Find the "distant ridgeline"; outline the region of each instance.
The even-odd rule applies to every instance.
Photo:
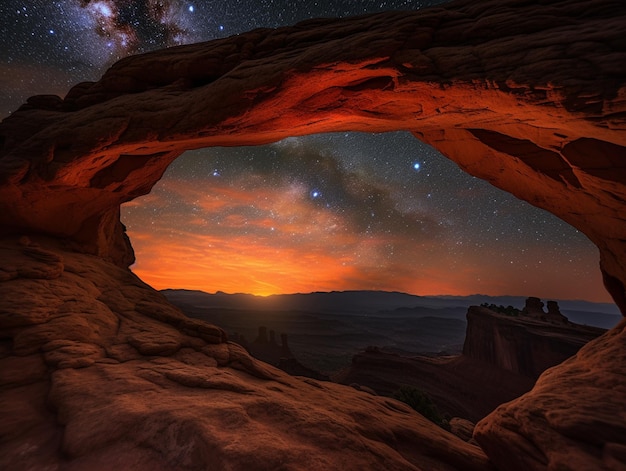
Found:
[[[538,298],[529,296],[522,311],[510,306],[504,307],[485,303],[480,306],[470,306],[467,315],[467,332],[462,354],[472,358],[487,362],[504,369],[530,377],[536,378],[546,369],[556,365],[576,354],[583,345],[604,333],[605,329],[581,325],[570,322],[560,311],[556,301],[547,301],[547,313],[543,309],[544,303]]]

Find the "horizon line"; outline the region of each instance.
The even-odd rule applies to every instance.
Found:
[[[222,295],[235,296],[240,295],[258,298],[268,298],[276,296],[286,296],[339,293],[356,293],[361,292],[378,293],[397,294],[422,298],[466,298],[477,297],[500,298],[523,298],[536,297],[542,300],[552,301],[582,302],[596,304],[615,305],[615,302],[605,301],[592,301],[584,299],[574,299],[552,298],[523,295],[514,295],[510,294],[502,295],[494,295],[477,293],[466,295],[441,294],[433,295],[422,295],[392,290],[361,289],[343,290],[319,291],[284,293],[276,293],[267,295],[263,295],[241,292],[228,292],[217,290],[213,293],[198,289],[178,288],[164,288],[157,291],[186,291],[203,293],[209,295]]]

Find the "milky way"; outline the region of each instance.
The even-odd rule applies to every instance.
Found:
[[[122,55],[128,55],[150,49],[173,46],[191,42],[194,37],[191,31],[191,16],[194,12],[194,7],[186,2],[150,0],[140,1],[116,0],[82,0],[80,4],[81,8],[85,9],[92,18],[94,27],[97,34],[106,39],[108,47],[113,48]]]
[[[560,220],[460,171],[457,166],[407,133],[378,134],[338,133],[295,138],[265,146],[252,148],[210,149],[189,152],[176,161],[150,195],[125,205],[122,213],[138,257],[134,270],[157,288],[169,287],[268,293],[340,289],[396,289],[418,294],[469,293],[536,295],[544,297],[609,300],[600,280],[596,249],[584,236]],[[217,39],[261,27],[278,27],[316,16],[339,17],[396,9],[414,9],[442,2],[406,0],[348,0],[326,1],[235,0],[227,2],[200,0],[73,0],[43,1],[3,0],[0,4],[0,116],[6,116],[32,94],[45,93],[64,95],[74,83],[97,79],[107,67],[124,56],[187,43]]]

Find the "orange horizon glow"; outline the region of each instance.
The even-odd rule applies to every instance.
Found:
[[[381,235],[365,239],[350,230],[344,219],[307,205],[305,201],[280,189],[259,191],[254,198],[247,192],[213,186],[211,191],[190,188],[186,181],[166,181],[159,189],[197,203],[204,215],[189,219],[174,213],[129,229],[128,234],[135,249],[137,261],[131,270],[145,282],[157,289],[190,289],[208,292],[245,293],[261,296],[328,291],[365,290],[396,291],[419,295],[452,295],[463,296],[475,294],[529,296],[537,296],[543,299],[580,299],[583,291],[585,300],[600,302],[613,302],[604,289],[589,290],[589,280],[582,282],[574,273],[564,272],[555,266],[536,267],[543,272],[544,277],[533,277],[516,266],[485,268],[490,261],[486,254],[477,254],[461,260],[456,256],[447,254],[443,245],[437,251],[437,241],[416,242],[403,240],[401,236]],[[280,212],[281,216],[272,220],[265,217],[245,218],[232,208],[244,208],[253,203],[262,211]],[[158,190],[125,206],[140,209],[148,205],[167,206]],[[528,260],[547,258],[540,247],[529,248]],[[395,263],[380,254],[391,244],[398,252]],[[206,215],[225,210],[223,217],[208,221]],[[548,287],[545,283],[545,277],[551,277],[556,281]],[[436,253],[428,255],[419,253],[425,249],[432,250]],[[251,228],[255,234],[245,234]]]
[[[208,292],[244,293],[262,296],[281,294],[357,290],[394,291],[423,296],[446,295],[536,296],[545,299],[580,299],[599,302],[613,302],[602,284],[597,252],[580,237],[573,233],[577,245],[571,254],[563,238],[560,244],[548,244],[540,237],[525,238],[523,246],[515,236],[489,237],[472,232],[476,225],[464,224],[461,217],[449,218],[448,213],[428,205],[425,193],[411,205],[404,204],[405,193],[374,178],[339,169],[337,161],[292,139],[278,143],[263,154],[264,164],[251,165],[247,149],[220,161],[226,173],[200,166],[196,173],[186,174],[194,165],[193,155],[173,173],[160,181],[149,194],[123,205],[122,216],[138,260],[131,268],[142,280],[158,289],[190,289]],[[478,201],[485,190],[478,185],[453,188],[452,197],[461,201]],[[325,191],[344,192],[335,198],[321,199],[314,195],[316,184],[329,181]],[[498,218],[508,218],[518,207],[512,204],[499,207]],[[297,172],[307,172],[309,179],[303,178]],[[223,162],[238,162],[232,168]],[[296,160],[297,169],[288,165]]]
[[[394,291],[421,296],[467,296],[478,294],[493,296],[535,296],[545,300],[581,300],[604,303],[614,303],[607,292],[602,290],[592,293],[588,291],[584,297],[580,296],[580,286],[567,286],[567,279],[561,287],[544,287],[542,282],[530,283],[526,280],[519,284],[524,287],[519,290],[512,290],[507,282],[498,284],[496,279],[486,281],[493,282],[491,289],[487,289],[487,283],[471,283],[474,279],[471,273],[462,271],[452,274],[446,270],[428,272],[434,279],[424,276],[417,278],[409,274],[389,278],[387,282],[382,282],[361,268],[353,265],[345,265],[312,255],[304,256],[291,250],[279,264],[261,251],[256,256],[242,256],[233,258],[233,254],[213,252],[202,254],[193,249],[189,250],[182,244],[171,244],[161,241],[154,251],[149,248],[151,244],[142,246],[153,255],[146,257],[138,251],[139,262],[130,268],[142,280],[156,289],[176,289],[197,290],[209,293],[222,292],[231,294],[240,293],[262,296],[301,293],[360,290]],[[456,287],[467,285],[477,288],[461,289]],[[137,240],[131,232],[131,242]],[[181,268],[181,261],[185,261],[185,266]]]

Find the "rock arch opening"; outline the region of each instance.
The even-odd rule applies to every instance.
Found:
[[[273,144],[240,148],[209,148],[179,156],[150,194],[122,207],[122,215],[138,260],[132,269],[155,288],[181,288],[266,295],[301,292],[372,289],[427,295],[458,294],[534,295],[552,299],[581,298],[608,301],[597,266],[597,254],[586,238],[563,222],[460,170],[456,165],[408,133],[383,134],[339,133],[290,138]]]
[[[578,5],[546,11],[542,18],[555,16],[554,24],[517,25],[508,31],[480,26],[481,9],[462,2],[452,10],[435,9],[412,13],[396,12],[343,20],[324,20],[271,31],[260,30],[211,43],[186,46],[124,59],[113,66],[98,83],[75,86],[65,98],[38,97],[2,123],[2,221],[5,232],[40,232],[71,237],[88,250],[127,266],[133,260],[117,218],[120,204],[148,191],[172,160],[184,150],[212,146],[252,145],[273,142],[289,136],[344,130],[376,132],[406,129],[441,151],[469,173],[553,213],[583,232],[599,247],[603,277],[615,301],[625,310],[624,227],[621,211],[625,197],[620,156],[626,145],[623,129],[623,85],[618,68],[620,16],[600,3],[579,16]],[[597,31],[606,31],[603,44],[614,44],[610,57],[591,47],[571,48],[572,37],[580,44],[592,44]],[[198,81],[198,72],[211,71],[211,81]],[[593,79],[577,63],[593,64]],[[526,30],[524,47],[512,39]],[[525,5],[529,15],[539,6]],[[454,41],[463,30],[463,44]],[[11,203],[20,197],[22,206]],[[65,217],[72,207],[73,218]]]

